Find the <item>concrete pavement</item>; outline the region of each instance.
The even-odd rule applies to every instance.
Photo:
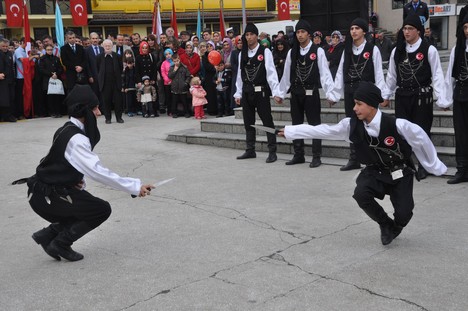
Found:
[[[104,125],[104,117],[99,120],[102,138],[95,150],[105,165],[122,175],[140,177],[146,183],[173,177],[177,180],[155,190],[149,198],[137,199],[88,180],[88,191],[112,203],[113,213],[107,222],[75,243],[74,248],[86,257],[80,262],[54,261],[30,237],[33,232],[47,225],[28,205],[25,186],[9,186],[12,180],[31,175],[41,158],[47,153],[55,131],[66,119],[38,119],[0,125],[2,144],[0,155],[2,163],[0,221],[0,310],[312,310],[466,310],[468,306],[468,267],[467,184],[447,185],[446,178],[432,176],[414,186],[415,207],[413,220],[390,246],[381,246],[378,226],[363,213],[352,198],[356,171],[339,172],[340,160],[326,159],[321,167],[312,170],[305,164],[291,167],[283,165],[291,156],[279,154],[278,162],[265,164],[266,154],[259,152],[256,159],[238,161],[239,150],[184,144],[166,141],[167,133],[200,126],[195,119],[145,118],[125,118],[126,124]],[[381,202],[388,212],[392,213],[390,201],[386,199]]]

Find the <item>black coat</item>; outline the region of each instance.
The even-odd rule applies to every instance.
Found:
[[[0,107],[8,107],[10,106],[9,93],[9,89],[7,77],[8,63],[6,54],[2,52],[0,52],[0,73],[5,75],[4,79],[0,80]]]
[[[76,49],[76,53],[74,52],[69,44],[64,44],[66,45],[62,46],[60,52],[62,63],[66,68],[67,71],[71,71],[76,72],[75,70],[75,66],[80,66],[84,69],[86,69],[86,58],[84,49],[81,45],[75,44]]]
[[[92,79],[96,80],[98,75],[97,66],[97,61],[96,63],[97,56],[95,55],[94,46],[91,45],[85,49],[85,53],[87,61],[87,67],[86,69],[88,73],[88,76],[94,78]],[[103,53],[104,53],[104,51],[103,47],[99,46],[99,55]]]
[[[119,91],[122,87],[122,80],[121,76],[123,69],[123,64],[121,59],[117,53],[113,52],[110,54],[112,55],[114,74],[114,83]],[[105,58],[104,58],[106,54],[102,54],[98,55],[97,59],[98,79],[99,88],[102,93],[104,87],[106,74],[105,69]]]
[[[416,10],[414,10],[413,6],[412,1],[411,1],[406,4],[405,5],[403,9],[403,20],[407,18],[406,17],[410,15],[415,14],[419,16],[424,16],[426,20],[426,23],[429,19],[429,12],[428,7],[426,3],[421,1],[420,2]]]
[[[39,72],[43,79],[42,80],[42,87],[43,91],[48,89],[48,83],[51,76],[52,78],[52,74],[54,71],[59,79],[64,70],[59,58],[53,55],[49,55],[45,54],[47,55],[42,56],[39,62],[38,66]]]

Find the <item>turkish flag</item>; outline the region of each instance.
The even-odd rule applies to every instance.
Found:
[[[278,20],[290,20],[290,15],[289,0],[277,0],[277,6],[278,16]]]
[[[5,7],[7,19],[7,27],[11,28],[16,27],[22,27],[23,25],[23,8],[24,4],[23,0],[5,0]]]
[[[171,22],[171,26],[174,30],[174,35],[177,40],[178,38],[178,31],[177,27],[176,12],[174,1],[175,0],[172,0],[172,5]]]
[[[86,1],[87,0],[70,0],[70,9],[73,20],[73,24],[76,26],[84,26],[88,24],[87,8]]]

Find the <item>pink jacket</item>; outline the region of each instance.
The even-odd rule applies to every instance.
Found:
[[[201,106],[207,104],[207,101],[205,97],[206,96],[206,92],[201,85],[195,85],[190,88],[190,92],[192,95],[192,104],[194,107],[197,106]]]
[[[173,81],[168,77],[168,73],[171,65],[169,61],[170,60],[166,60],[162,63],[161,68],[161,74],[163,78],[164,82],[164,85],[171,85],[169,84]]]

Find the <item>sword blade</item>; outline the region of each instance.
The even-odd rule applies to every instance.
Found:
[[[167,179],[156,183],[153,185],[155,188],[170,182],[174,180],[175,180],[175,176],[174,178]]]
[[[277,134],[277,130],[275,128],[265,127],[267,126],[255,125],[250,125],[255,128],[269,133],[276,134]]]

